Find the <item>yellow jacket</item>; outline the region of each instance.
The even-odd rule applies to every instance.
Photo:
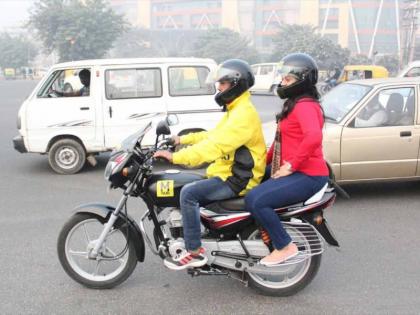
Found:
[[[181,144],[194,144],[173,154],[173,163],[195,166],[205,163],[213,162],[207,169],[207,178],[218,176],[224,181],[238,194],[243,195],[252,188],[259,184],[265,172],[266,158],[266,147],[262,131],[261,121],[257,112],[250,100],[250,92],[245,92],[231,103],[227,107],[227,111],[221,120],[213,130],[206,132],[191,133],[180,138]]]

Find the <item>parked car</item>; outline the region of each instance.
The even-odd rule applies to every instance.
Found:
[[[407,65],[398,75],[398,77],[416,77],[420,76],[420,60],[416,60],[418,61],[414,61]]]
[[[263,63],[259,64],[250,65],[255,77],[255,84],[250,88],[251,93],[263,93],[274,94],[276,90],[277,85],[281,82],[281,77],[278,71],[279,67],[279,63]]]
[[[163,115],[174,114],[178,116],[179,124],[172,128],[172,132],[179,135],[213,128],[222,116],[221,108],[214,102],[215,86],[206,84],[206,79],[209,72],[218,67],[214,60],[193,58],[144,58],[138,59],[88,60],[64,63],[53,66],[22,105],[18,114],[18,125],[19,135],[13,139],[15,149],[20,152],[47,153],[50,165],[54,171],[64,174],[77,173],[85,164],[86,156],[91,157],[95,154],[115,149],[126,137],[142,128],[150,121],[156,122],[161,120]],[[83,86],[79,74],[83,70],[90,72],[90,87]],[[144,145],[154,145],[155,135],[150,131],[143,139]]]
[[[330,168],[331,174],[339,182],[355,182],[383,180],[391,180],[415,178],[420,178],[419,152],[420,136],[419,101],[419,92],[420,78],[389,78],[383,79],[359,80],[343,83],[324,95],[321,101],[326,120],[323,145],[326,159]]]

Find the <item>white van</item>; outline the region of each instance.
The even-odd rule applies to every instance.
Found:
[[[278,70],[279,63],[262,63],[258,64],[251,65],[251,68],[255,77],[255,84],[250,88],[251,93],[264,93],[275,94],[277,85],[281,82],[281,76],[279,75]]]
[[[13,139],[15,149],[22,153],[31,152],[44,154],[48,153],[50,165],[54,171],[63,174],[74,174],[81,170],[87,160],[93,164],[95,160],[93,156],[98,153],[112,150],[125,138],[139,129],[151,120],[156,123],[168,114],[178,115],[179,124],[171,128],[174,134],[183,134],[193,131],[207,130],[214,127],[222,115],[221,109],[214,100],[216,88],[205,83],[208,73],[217,67],[215,60],[194,58],[142,58],[136,59],[85,60],[58,64],[52,67],[21,106],[18,115],[18,125],[19,135]],[[155,140],[154,131],[145,136],[143,143],[147,145],[153,145]]]

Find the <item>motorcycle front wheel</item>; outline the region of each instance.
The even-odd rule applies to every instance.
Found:
[[[128,234],[124,225],[121,221],[117,221],[115,225],[108,234],[102,246],[96,259],[92,259],[89,255],[95,245],[98,238],[104,227],[106,220],[101,217],[91,213],[77,213],[68,220],[63,227],[59,235],[57,246],[58,256],[61,264],[66,273],[75,281],[87,287],[97,289],[108,289],[118,285],[125,281],[135,269],[137,262],[137,258],[135,250],[134,243],[129,241]]]
[[[295,294],[310,283],[318,272],[321,262],[321,254],[310,256],[303,260],[297,260],[296,263],[286,264],[281,267],[284,271],[280,274],[271,275],[254,273],[248,272],[248,280],[249,286],[253,288],[260,293],[264,295],[275,296],[290,296]],[[291,237],[293,242],[298,246],[299,251],[307,252],[311,250],[311,242],[298,230],[292,227],[285,227],[286,230]],[[244,237],[250,240],[261,240],[261,235],[259,229],[253,228],[248,231]]]

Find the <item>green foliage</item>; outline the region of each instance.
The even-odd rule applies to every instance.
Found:
[[[308,54],[314,58],[318,64],[318,68],[326,70],[336,68],[336,67],[341,68],[347,63],[351,52],[334,43],[329,39],[320,35],[315,33],[315,28],[310,25],[288,25],[284,24],[279,31],[273,38],[273,42],[275,46],[274,52],[272,58],[279,61],[285,56],[290,53],[294,53],[299,52]]]
[[[373,64],[373,61],[367,56],[363,54],[357,54],[352,56],[351,55],[349,62],[350,65],[369,65]]]
[[[31,42],[26,39],[22,37],[13,37],[6,33],[0,33],[0,67],[4,69],[5,68],[19,68],[24,66],[28,66],[30,61],[37,55],[37,51],[35,47]]]
[[[199,36],[202,36],[203,31],[195,30],[154,30],[139,28],[132,28],[115,42],[115,47],[110,53],[112,57],[124,58],[137,57],[185,57],[194,55],[194,44]]]
[[[40,0],[35,3],[34,8],[30,15],[28,26],[36,30],[39,37],[42,41],[45,49],[48,53],[57,50],[61,61],[97,58],[102,58],[112,46],[114,42],[127,28],[127,24],[121,15],[116,14],[112,9],[107,6],[104,0],[88,0],[84,1],[72,0]]]
[[[122,36],[116,40],[114,47],[115,47],[111,53],[112,57],[121,58],[127,58],[150,57],[160,57],[161,55],[159,51],[152,46],[153,37],[150,30],[144,29],[134,28],[129,30]]]
[[[384,66],[389,72],[391,76],[396,75],[399,71],[399,59],[397,55],[384,55],[376,58],[376,64]]]
[[[250,46],[250,41],[238,33],[228,29],[223,28],[219,29],[209,30],[200,37],[194,46],[194,50],[193,55],[196,57],[212,58],[219,63],[227,59],[233,58],[237,58],[245,60],[251,64],[259,61],[258,53],[254,47]]]

